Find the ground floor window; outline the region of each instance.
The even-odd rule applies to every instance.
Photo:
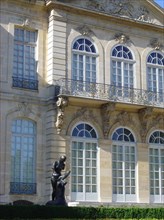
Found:
[[[96,201],[98,197],[98,188],[97,179],[98,173],[97,158],[98,160],[97,153],[97,136],[95,130],[90,125],[83,123],[84,124],[80,124],[74,128],[72,135],[73,137],[71,149],[72,155],[72,176],[71,180],[72,184],[72,200],[77,201]]]
[[[12,126],[12,134],[11,155],[11,174],[10,189],[10,193],[19,194],[32,194],[36,193],[35,167],[36,145],[36,126],[34,122],[29,120],[19,119],[17,119],[13,121]]]
[[[133,135],[132,134],[128,129],[124,128],[118,128],[113,134],[112,138],[113,142],[112,147],[112,187],[113,197],[112,195],[113,202],[135,202],[136,200],[136,149]]]
[[[164,201],[164,132],[162,131],[156,131],[150,136],[149,143],[150,147],[149,148],[149,161],[150,179],[150,202],[155,203],[163,203]]]

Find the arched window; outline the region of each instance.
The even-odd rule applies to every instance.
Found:
[[[91,87],[93,83],[96,83],[96,59],[97,55],[95,46],[94,45],[89,39],[85,38],[80,38],[74,42],[72,49],[72,70],[73,90],[76,91],[89,91],[92,89]]]
[[[113,202],[135,202],[136,200],[136,154],[135,139],[132,133],[126,128],[119,128],[114,131],[114,132],[112,136],[112,173],[113,195]]]
[[[97,137],[96,133],[93,127],[88,124],[83,123],[78,125],[77,125],[74,129],[72,133],[72,136],[77,137],[92,138],[97,138]]]
[[[151,92],[150,94],[149,92],[149,100],[154,101],[163,102],[164,100],[164,55],[158,52],[153,52],[148,56],[147,61],[147,90]]]
[[[21,119],[17,119],[13,121],[12,126],[12,134],[11,155],[11,176],[10,189],[10,193],[19,194],[32,194],[36,193],[35,167],[35,162],[36,162],[35,158],[36,154],[36,124],[33,122],[29,120]]]
[[[86,123],[82,123],[80,124],[79,124],[73,129],[72,134],[72,173],[71,171],[72,179],[72,200],[74,201],[78,200],[85,201],[96,201],[98,198],[97,174],[98,170],[97,161],[97,152],[98,148],[97,143],[97,135],[95,129],[90,125]]]
[[[155,203],[164,203],[164,131],[156,131],[152,133],[149,139],[149,163],[150,181],[150,202]]]
[[[119,46],[114,47],[112,51],[111,62],[111,83],[114,87],[114,95],[124,97],[129,97],[130,95],[130,88],[131,90],[134,86],[134,63],[133,56],[131,52],[126,46],[122,45],[117,45]]]

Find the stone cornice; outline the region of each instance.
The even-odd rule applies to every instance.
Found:
[[[27,95],[27,96],[24,94],[20,95],[22,94],[15,94],[8,92],[0,92],[0,100],[15,102],[22,102],[26,101],[27,103],[43,105],[44,106],[45,104],[46,106],[49,101],[50,103],[50,100],[46,99],[48,98],[40,97],[35,97],[35,95],[30,95],[32,96]],[[52,100],[53,100],[54,103],[54,96]]]

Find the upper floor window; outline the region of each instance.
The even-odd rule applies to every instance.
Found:
[[[37,32],[35,31],[27,30],[20,28],[16,27],[14,31],[14,48],[13,69],[13,87],[17,87],[22,88],[37,90],[38,89],[38,85],[36,69],[36,51],[35,53],[36,48]]]
[[[117,45],[119,46],[114,47],[112,51],[111,62],[111,84],[114,85],[114,92],[116,96],[128,97],[130,93],[130,88],[131,90],[134,86],[134,62],[132,53],[126,46],[122,45]]]
[[[22,119],[17,119],[13,121],[12,126],[12,134],[11,155],[11,174],[10,189],[10,193],[19,194],[35,194],[36,192],[36,183],[35,168],[36,158],[35,160],[36,152],[36,125],[33,121]]]
[[[72,74],[73,86],[73,90],[77,90],[81,91],[85,90],[86,91],[90,91],[91,89],[91,85],[96,82],[96,59],[97,55],[95,46],[94,45],[89,39],[85,38],[81,38],[77,40],[76,40],[73,45],[72,48]]]
[[[147,61],[147,90],[151,92],[153,92],[149,94],[149,100],[163,102],[164,100],[164,63],[164,55],[158,52],[153,52],[148,56]]]

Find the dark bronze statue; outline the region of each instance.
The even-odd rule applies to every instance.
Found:
[[[60,161],[55,161],[52,168],[53,172],[51,178],[51,182],[53,190],[52,195],[52,200],[51,204],[56,205],[62,205],[66,206],[67,204],[65,198],[65,185],[68,183],[64,180],[69,176],[70,172],[71,171],[66,172],[62,175],[61,171],[65,169],[65,166],[66,156],[61,156],[59,160]]]

